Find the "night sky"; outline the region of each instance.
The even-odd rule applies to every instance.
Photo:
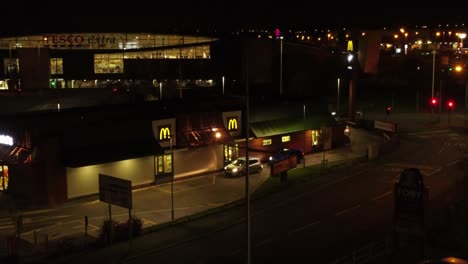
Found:
[[[180,1],[168,0],[164,1],[144,0],[92,1],[88,0],[70,1],[55,1],[45,0],[41,1],[2,1],[2,11],[3,19],[0,35],[53,32],[90,31],[114,31],[141,32],[148,31],[177,32],[192,31],[198,28],[205,30],[230,31],[243,27],[266,27],[299,28],[307,29],[329,27],[348,27],[371,28],[424,24],[455,23],[459,24],[468,22],[468,12],[457,2],[444,2],[445,5],[432,5],[428,2],[421,4],[408,1],[404,3],[395,1],[327,1],[322,3],[318,1],[281,0],[276,4],[269,1]]]

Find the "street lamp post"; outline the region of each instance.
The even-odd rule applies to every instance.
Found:
[[[283,94],[283,71],[282,67],[283,61],[283,36],[281,36],[280,39],[280,77],[279,75],[280,81],[279,85],[280,91],[280,96],[284,95]]]
[[[173,193],[174,193],[173,189],[174,183],[174,167],[173,162],[174,164],[173,157],[172,135],[170,135],[170,143],[171,161],[171,171],[172,175],[171,184],[171,219],[173,222],[174,218],[174,198]]]
[[[432,69],[432,77],[431,94],[431,98],[434,98],[434,91],[435,73],[435,63],[436,47],[434,43],[434,48],[432,54],[433,52]],[[433,106],[432,108],[431,106],[431,120],[433,120],[434,110]]]
[[[336,111],[338,115],[340,112],[340,78],[337,78],[337,111]]]
[[[304,134],[304,151],[303,166],[305,169],[306,158],[305,160],[306,146],[306,142],[307,134],[305,122],[306,110],[306,106],[307,105],[303,104],[303,118]]]

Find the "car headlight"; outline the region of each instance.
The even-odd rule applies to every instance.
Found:
[[[270,161],[274,159],[273,158],[271,155],[269,158]]]
[[[236,168],[235,168],[231,171],[234,173],[235,173],[239,170]]]

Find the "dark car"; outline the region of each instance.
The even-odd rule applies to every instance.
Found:
[[[297,163],[299,164],[303,162],[304,160],[304,155],[302,151],[297,149],[289,149],[285,148],[287,149],[282,149],[275,153],[271,156],[269,158],[270,162],[273,162],[288,158],[291,156],[296,155],[297,157]]]

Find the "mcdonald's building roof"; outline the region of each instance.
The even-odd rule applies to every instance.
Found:
[[[320,129],[322,125],[330,126],[331,125],[336,124],[336,122],[331,115],[313,115],[315,116],[304,118],[290,118],[257,122],[250,124],[250,129],[254,136],[258,138],[296,132],[313,129]]]
[[[61,136],[60,140],[62,155],[61,155],[64,165],[70,167],[78,167],[118,161],[163,153],[163,150],[155,138],[152,131],[151,120],[143,119],[132,119],[134,120],[108,121],[103,121],[88,125],[74,128]]]

